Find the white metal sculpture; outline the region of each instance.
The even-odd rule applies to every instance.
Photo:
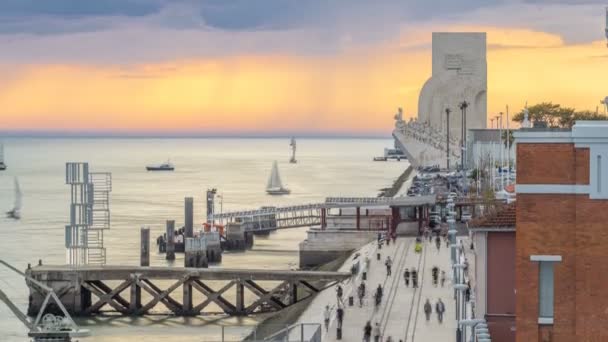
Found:
[[[530,128],[531,126],[531,124],[529,118],[529,113],[527,105],[527,101],[524,110],[524,118],[522,124],[522,128]]]
[[[604,113],[605,114],[607,114],[608,112],[608,96],[607,96],[602,100],[599,102],[603,105]]]
[[[104,231],[110,229],[109,193],[112,187],[111,173],[90,173],[88,163],[66,163],[66,184],[70,185],[71,193],[70,218],[70,224],[65,227],[65,245],[68,250],[69,264],[74,265],[96,264],[101,265],[105,264],[106,258],[106,252],[103,240]]]

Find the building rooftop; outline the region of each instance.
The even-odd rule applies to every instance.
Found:
[[[489,214],[483,217],[472,220],[469,224],[470,229],[475,230],[500,229],[501,230],[514,230],[516,223],[516,211],[515,202],[503,206],[496,211]]]

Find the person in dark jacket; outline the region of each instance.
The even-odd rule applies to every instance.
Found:
[[[427,298],[425,303],[424,306],[424,310],[427,323],[430,319],[430,318],[432,311],[432,307],[428,298]]]
[[[443,315],[445,311],[445,305],[439,298],[435,306],[435,310],[437,314],[439,324],[440,323],[442,323],[443,317]]]
[[[410,272],[408,268],[406,268],[404,272],[404,278],[406,287],[409,287],[410,277]]]
[[[418,288],[418,273],[416,269],[413,269],[411,272],[412,282],[413,288]]]
[[[370,342],[372,330],[371,322],[369,321],[368,320],[366,324],[364,327],[364,333],[363,340],[366,342]]]

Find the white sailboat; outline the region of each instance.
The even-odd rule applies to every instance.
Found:
[[[5,163],[4,162],[4,148],[2,144],[0,144],[0,171],[2,171],[6,170],[7,167]]]
[[[291,140],[290,144],[291,152],[290,163],[297,163],[296,156],[295,158],[296,150],[296,142],[295,137],[292,137]]]
[[[7,217],[12,218],[18,221],[21,217],[20,212],[21,212],[22,200],[22,194],[21,192],[19,183],[17,178],[15,176],[14,182],[15,192],[15,196],[14,205],[13,209],[7,212]]]
[[[290,190],[284,187],[283,186],[279,173],[278,166],[276,161],[274,161],[271,172],[268,182],[266,190],[267,193],[273,195],[280,195],[289,194]]]

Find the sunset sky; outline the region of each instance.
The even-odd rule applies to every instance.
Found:
[[[25,132],[65,133],[261,135],[265,134],[388,135],[393,127],[392,115],[400,105],[408,116],[416,116],[418,93],[431,72],[431,35],[433,31],[483,31],[488,33],[488,108],[491,115],[510,105],[512,112],[520,110],[525,102],[551,101],[581,109],[594,110],[608,93],[608,50],[604,33],[604,1],[566,0],[461,0],[196,0],[44,0],[1,0],[0,5],[0,131],[12,133]]]

